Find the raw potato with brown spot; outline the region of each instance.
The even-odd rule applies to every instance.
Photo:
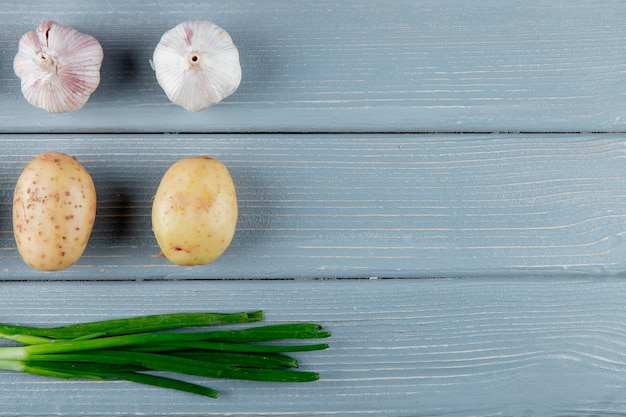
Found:
[[[187,266],[208,264],[218,258],[225,251],[232,241],[237,223],[238,209],[235,185],[227,168],[222,162],[207,156],[199,156],[180,160],[171,166],[164,175],[154,197],[152,212],[152,225],[155,236],[164,256],[172,263]]]
[[[57,271],[65,269],[74,264],[82,255],[86,247],[94,224],[96,212],[96,191],[91,177],[84,167],[73,157],[59,152],[45,152],[28,163],[22,172],[16,184],[13,203],[13,227],[18,250],[25,262],[33,268],[44,271]]]

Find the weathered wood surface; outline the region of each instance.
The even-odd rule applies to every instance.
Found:
[[[622,415],[626,407],[624,400],[626,364],[626,284],[622,280],[516,279],[486,279],[432,280],[282,281],[278,284],[254,282],[49,283],[4,283],[0,315],[6,320],[43,326],[137,314],[206,309],[265,309],[268,322],[315,320],[333,332],[330,350],[301,355],[304,368],[321,372],[321,381],[299,385],[269,384],[216,380],[209,384],[223,393],[217,400],[118,382],[77,382],[52,380],[20,374],[0,373],[0,416],[31,415],[112,415],[293,416],[496,416],[551,416]]]
[[[350,1],[314,0],[296,3],[289,0],[220,2],[212,1],[140,1],[18,2],[3,0],[0,33],[0,131],[181,132],[233,131],[256,132],[383,131],[387,132],[476,131],[622,131],[626,125],[626,84],[624,30],[626,4],[620,1],[582,1],[525,2],[492,0],[477,2],[428,0]],[[99,38],[105,53],[101,86],[82,112],[53,116],[31,107],[21,97],[18,79],[13,75],[12,62],[20,36],[46,19],[55,19]],[[157,83],[148,61],[163,32],[182,21],[199,17],[210,19],[230,32],[240,51],[244,78],[238,91],[221,105],[201,114],[191,114],[170,104]]]
[[[626,415],[624,342],[625,294],[626,140],[626,3],[612,0],[533,2],[499,1],[238,1],[156,1],[0,2],[0,321],[47,325],[170,311],[266,309],[269,322],[316,320],[332,331],[331,350],[306,355],[306,366],[323,373],[320,382],[296,386],[214,381],[224,395],[217,401],[125,383],[78,383],[0,372],[0,416],[206,415],[227,416],[358,416]],[[12,191],[21,169],[36,154],[50,149],[74,154],[91,172],[99,191],[98,219],[86,254],[76,266],[56,274],[39,273],[26,267],[16,252],[11,225]],[[234,242],[222,258],[207,267],[176,268],[161,258],[150,228],[150,202],[162,173],[175,159],[208,153],[227,163],[238,187],[241,216]],[[97,36],[105,51],[101,85],[83,110],[54,116],[26,104],[11,66],[20,36],[48,18]],[[205,17],[227,29],[240,49],[244,78],[239,90],[225,102],[202,113],[189,113],[168,103],[148,63],[162,33],[185,19]]]
[[[284,278],[318,278],[417,277],[519,274],[555,274],[620,275],[626,272],[626,246],[624,238],[626,183],[625,137],[621,135],[431,135],[323,135],[100,135],[6,135],[0,145],[2,203],[0,207],[2,279],[57,279]],[[92,173],[100,198],[96,224],[86,253],[76,266],[58,273],[38,273],[24,264],[16,251],[11,226],[11,192],[21,169],[32,156],[50,148],[73,153]],[[208,266],[189,268],[174,267],[161,257],[150,226],[151,199],[166,168],[180,157],[209,153],[227,163],[238,187],[240,218],[233,243],[222,257]]]

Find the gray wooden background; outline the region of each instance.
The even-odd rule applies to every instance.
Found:
[[[0,372],[0,416],[214,415],[219,416],[366,416],[617,415],[626,414],[626,224],[626,3],[621,1],[346,1],[113,1],[0,2],[0,321],[46,325],[173,311],[264,309],[268,322],[317,321],[333,332],[330,350],[305,355],[306,368],[321,371],[319,382],[301,385],[213,381],[223,396],[215,400],[125,383],[60,381]],[[36,155],[49,149],[73,154],[92,174],[98,193],[97,219],[86,254],[73,268],[57,273],[38,273],[22,263],[14,244],[11,220],[12,191],[23,166]],[[207,153],[226,163],[237,185],[240,217],[233,243],[223,256],[210,265],[190,268],[173,266],[161,257],[150,227],[151,200],[163,172],[177,159]],[[28,105],[11,66],[20,36],[50,18],[99,38],[105,52],[101,84],[83,110],[54,116]],[[227,29],[240,51],[243,74],[242,86],[224,102],[202,113],[189,113],[169,103],[148,63],[161,34],[185,19],[206,18]]]

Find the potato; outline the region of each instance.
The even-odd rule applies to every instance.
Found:
[[[154,198],[152,210],[152,225],[155,236],[163,255],[173,264],[190,266],[207,264],[218,258],[229,246],[234,236],[238,215],[236,189],[228,169],[218,160],[205,156],[198,156],[180,160],[171,166],[163,176]]]
[[[44,271],[58,271],[73,265],[82,255],[86,247],[94,224],[96,212],[96,192],[91,176],[75,158],[60,152],[44,152],[27,164],[17,181],[14,194],[13,207],[13,228],[18,250],[24,261],[33,268]]]

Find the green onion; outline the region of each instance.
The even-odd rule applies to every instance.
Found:
[[[189,350],[172,351],[168,352],[169,355],[210,362],[231,364],[239,367],[256,368],[254,367],[269,369],[294,368],[299,368],[297,360],[289,356],[279,353],[244,353],[206,350],[198,349],[187,349]]]
[[[15,340],[15,336],[21,337],[26,336],[60,339],[86,339],[95,337],[121,335],[181,328],[219,325],[252,322],[263,320],[263,311],[256,311],[248,313],[244,312],[227,314],[219,313],[180,313],[151,315],[120,319],[82,323],[60,327],[46,328],[0,324],[0,337]],[[25,341],[21,343],[34,344]]]
[[[0,348],[0,369],[58,378],[110,380],[122,380],[182,391],[214,398],[219,395],[218,391],[201,385],[148,373],[153,370],[211,378],[280,382],[307,382],[319,379],[319,373],[297,370],[299,363],[286,353],[328,349],[328,344],[275,343],[276,341],[327,338],[330,334],[315,323],[294,323],[201,331],[180,331],[180,329],[221,325],[237,325],[263,320],[263,311],[246,313],[174,313],[85,323],[49,328],[0,324],[0,337],[21,343],[21,345]]]

